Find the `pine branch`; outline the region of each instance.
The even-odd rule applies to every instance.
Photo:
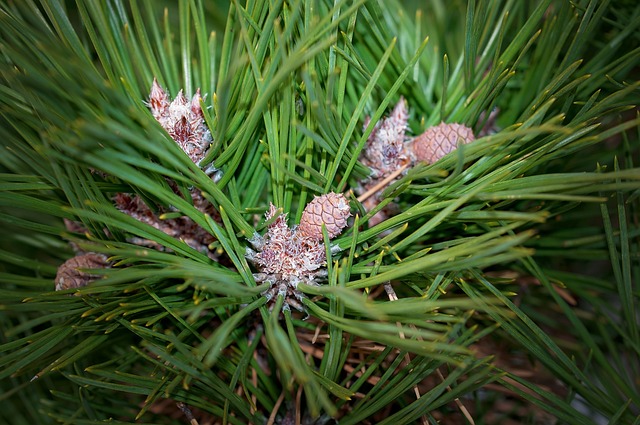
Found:
[[[156,2],[83,3],[70,7],[53,0],[0,3],[0,138],[0,221],[5,232],[0,243],[0,382],[3,420],[13,423],[329,423],[424,423],[463,420],[497,424],[506,417],[502,405],[519,414],[519,422],[555,420],[577,424],[595,423],[599,415],[610,421],[631,422],[638,415],[639,335],[637,320],[639,170],[637,164],[639,131],[637,66],[640,7],[622,3],[589,1],[489,2],[432,1],[417,12],[399,1],[323,1],[216,3],[181,1],[162,10]]]

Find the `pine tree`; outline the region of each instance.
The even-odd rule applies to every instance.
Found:
[[[203,2],[0,0],[0,326],[0,422],[10,424],[278,424],[637,423],[640,418],[640,302],[639,115],[640,6],[630,1],[429,1],[414,11],[412,3],[392,0]]]

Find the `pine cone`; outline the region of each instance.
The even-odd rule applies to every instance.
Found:
[[[428,128],[425,132],[415,138],[412,143],[413,153],[416,161],[424,161],[428,163],[434,163],[449,153],[457,148],[459,142],[466,144],[475,140],[475,137],[471,129],[463,125],[455,123],[448,124],[442,123],[436,126]]]
[[[110,267],[107,257],[102,254],[94,253],[86,253],[70,258],[59,267],[55,279],[55,287],[56,291],[85,286],[99,277],[79,270],[77,269],[100,269]]]
[[[302,236],[318,240],[322,240],[322,224],[326,226],[329,237],[333,238],[341,233],[343,229],[347,226],[347,219],[350,215],[350,209],[348,201],[344,195],[332,192],[321,196],[316,196],[305,208],[302,214],[298,231]]]

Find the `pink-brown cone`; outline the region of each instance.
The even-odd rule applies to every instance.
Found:
[[[343,229],[347,226],[347,220],[350,215],[350,209],[348,201],[344,195],[332,192],[321,196],[317,196],[304,208],[298,229],[299,233],[306,237],[319,240],[323,239],[322,232],[322,224],[326,226],[329,237],[333,238],[341,233]]]
[[[448,124],[442,123],[436,126],[428,128],[425,132],[418,136],[413,141],[413,153],[416,161],[423,161],[429,163],[434,163],[452,151],[456,149],[459,143],[469,143],[476,139],[471,128],[455,123]]]
[[[100,276],[90,274],[77,269],[100,269],[110,267],[106,256],[96,253],[86,253],[75,256],[69,259],[61,265],[58,269],[55,280],[55,287],[56,291],[85,286],[96,279]]]

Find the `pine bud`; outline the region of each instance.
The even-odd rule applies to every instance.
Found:
[[[322,233],[322,224],[326,226],[329,237],[333,238],[341,233],[343,229],[347,226],[347,219],[350,215],[350,209],[348,201],[344,195],[332,192],[321,196],[316,196],[305,208],[302,214],[298,231],[302,235],[311,239],[321,240],[323,238]]]
[[[100,269],[110,267],[107,257],[101,254],[95,253],[86,253],[70,258],[59,267],[55,279],[55,287],[56,291],[85,286],[99,277],[77,269]]]
[[[459,143],[468,144],[476,139],[471,129],[463,125],[455,123],[448,124],[442,123],[436,126],[428,128],[425,132],[415,138],[413,142],[413,151],[416,161],[424,161],[428,163],[434,163],[452,151],[456,149]]]
[[[172,102],[165,90],[160,86],[154,77],[148,104],[153,115],[156,119],[195,164],[199,164],[204,158],[212,140],[211,134],[205,122],[203,112],[200,105],[201,96],[199,88],[191,100],[186,98],[182,90],[177,95]]]
[[[368,139],[360,159],[363,164],[371,169],[371,179],[377,179],[391,174],[410,160],[410,155],[405,146],[405,134],[408,128],[408,107],[405,98],[401,98],[388,117],[384,118],[375,125]],[[369,125],[369,117],[364,122],[364,129]]]

